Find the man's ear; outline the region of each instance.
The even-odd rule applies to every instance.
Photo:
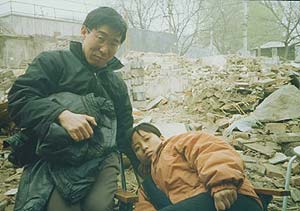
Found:
[[[88,33],[87,27],[84,25],[82,25],[81,30],[81,35],[84,40],[87,35]]]

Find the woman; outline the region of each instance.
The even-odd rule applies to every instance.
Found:
[[[214,136],[201,132],[189,132],[174,136],[166,140],[154,125],[147,123],[143,123],[134,127],[130,134],[131,138],[131,146],[142,166],[150,162],[151,170],[151,175],[156,185],[171,201],[171,205],[165,207],[159,210],[163,211],[184,210],[192,211],[193,210],[217,211],[221,210],[234,211],[261,211],[262,207],[260,199],[256,194],[251,184],[244,174],[244,164],[236,151],[227,143]],[[144,190],[140,188],[139,193],[139,201],[136,205],[135,211],[151,211],[156,210],[150,201],[148,200]]]

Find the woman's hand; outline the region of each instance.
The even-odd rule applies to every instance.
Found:
[[[216,210],[219,211],[229,209],[236,200],[237,198],[237,191],[233,189],[226,189],[215,193],[214,196],[213,195]]]

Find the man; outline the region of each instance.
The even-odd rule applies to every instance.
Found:
[[[262,211],[262,205],[251,184],[244,174],[244,164],[236,151],[226,142],[203,132],[189,132],[174,136],[166,140],[158,129],[154,125],[147,123],[141,123],[132,129],[129,134],[133,150],[142,164],[151,162],[151,170],[150,174],[157,187],[168,197],[169,205],[163,207],[151,199],[156,198],[156,192],[160,193],[146,186],[140,189],[139,200],[135,208],[136,211],[153,211],[157,210],[164,211],[179,211],[183,210],[196,211],[200,210],[211,211],[238,211],[242,210],[249,211]]]
[[[111,210],[114,196],[117,186],[117,176],[119,172],[119,164],[115,146],[115,141],[121,150],[126,151],[126,147],[124,139],[126,132],[132,125],[133,121],[131,104],[129,99],[126,85],[123,80],[116,75],[114,71],[124,66],[114,56],[126,37],[127,26],[123,18],[113,8],[101,7],[89,12],[81,28],[82,43],[76,42],[70,42],[70,50],[43,52],[35,58],[24,74],[17,79],[11,89],[8,97],[9,105],[8,109],[11,119],[21,128],[25,128],[30,130],[32,145],[37,138],[38,144],[36,150],[39,157],[25,166],[21,180],[16,200],[15,210],[46,210],[50,211]],[[54,131],[52,125],[56,125],[54,132],[62,128],[68,134],[71,141],[66,141],[65,150],[75,147],[89,145],[91,141],[99,136],[110,146],[105,152],[99,151],[92,159],[88,159],[82,164],[66,165],[65,161],[73,158],[60,159],[60,156],[51,156],[53,143],[47,150],[51,152],[45,156],[38,146],[43,145],[45,137],[49,137],[49,133]],[[87,96],[91,105],[83,104],[87,111],[98,109],[93,103],[97,97],[111,104],[115,114],[117,124],[116,128],[109,128],[112,135],[116,129],[116,140],[107,140],[106,134],[101,134],[102,120],[90,115],[86,112],[82,113],[69,109],[66,104],[80,103],[81,99],[65,103],[53,98],[48,97],[54,94],[65,92],[81,96]],[[56,143],[58,154],[62,156],[67,154],[60,153]],[[50,142],[59,140],[50,138]],[[66,101],[63,96],[61,101]]]

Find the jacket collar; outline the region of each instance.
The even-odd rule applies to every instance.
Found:
[[[94,66],[89,64],[86,59],[84,54],[82,50],[82,43],[75,41],[71,41],[70,44],[70,50],[84,65],[88,66],[88,68],[94,72],[104,72],[117,70],[125,66],[120,62],[120,60],[115,57],[112,58],[107,64],[107,66],[100,68]]]
[[[159,158],[162,151],[165,147],[167,144],[169,140],[170,139],[165,139],[167,140],[162,141],[159,145],[156,151],[156,153],[155,151],[151,159],[152,167],[151,169],[153,169],[153,165],[154,167],[158,161]]]

